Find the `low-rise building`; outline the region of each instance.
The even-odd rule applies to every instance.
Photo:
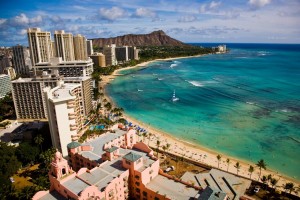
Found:
[[[90,57],[93,61],[95,67],[106,67],[105,55],[101,53],[95,53],[92,55],[90,55]]]
[[[82,144],[75,142],[71,142],[68,146],[69,164],[58,151],[51,165],[51,169],[49,175],[51,186],[49,191],[41,191],[35,194],[33,199],[61,199],[65,198],[74,199],[137,199],[146,200],[200,199],[202,192],[202,188],[182,181],[179,179],[175,179],[171,176],[163,173],[159,166],[159,160],[154,156],[153,152],[147,145],[142,142],[136,143],[136,135],[135,130],[120,130],[115,126],[112,131],[95,138],[93,138]],[[227,196],[220,196],[219,200],[225,200]]]

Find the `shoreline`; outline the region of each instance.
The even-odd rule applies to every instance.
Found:
[[[242,176],[249,179],[251,174],[248,171],[250,164],[256,169],[252,174],[251,179],[257,181],[259,174],[259,169],[256,164],[245,160],[222,154],[198,144],[195,144],[191,142],[182,140],[175,137],[171,134],[155,128],[150,125],[144,123],[124,113],[123,116],[126,120],[131,122],[136,125],[148,130],[148,132],[152,133],[152,137],[149,139],[144,137],[143,139],[147,145],[148,143],[150,147],[157,148],[156,142],[158,138],[160,141],[160,148],[168,143],[172,145],[168,151],[176,155],[183,156],[187,158],[218,169],[218,164],[217,155],[220,154],[222,157],[219,166],[221,170],[227,171],[227,166],[226,159],[229,158],[230,160],[228,171],[236,175],[237,170],[234,166],[236,162],[239,162],[241,166],[238,175]],[[105,86],[116,77],[119,75],[118,72],[125,70],[141,67],[144,67],[153,62],[161,61],[174,60],[186,58],[198,57],[203,56],[208,54],[193,56],[182,57],[178,57],[162,59],[157,59],[150,61],[144,62],[137,65],[119,69],[115,71],[112,75],[106,76],[102,76],[101,86],[103,89],[104,96],[114,107],[118,106],[115,103],[107,93]],[[289,182],[293,182],[296,186],[300,184],[300,181],[286,175],[276,172],[276,170],[268,169],[268,167],[266,171],[262,169],[261,176],[272,174],[272,177],[279,180],[277,184],[277,189],[284,190],[281,186]]]

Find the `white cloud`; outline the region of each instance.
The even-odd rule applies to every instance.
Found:
[[[271,3],[272,0],[249,0],[248,3],[252,8],[256,9],[266,6],[266,5]]]
[[[0,19],[0,25],[4,24],[7,20],[8,19]]]
[[[178,20],[178,22],[192,22],[197,21],[197,17],[193,15],[189,15],[185,16],[181,16]]]
[[[35,17],[30,19],[30,21],[29,19],[30,23],[39,23],[43,21],[41,20],[43,20],[41,15],[39,15]]]
[[[27,30],[26,29],[22,29],[19,33],[21,35],[26,35],[27,34]]]
[[[104,20],[113,21],[120,18],[126,17],[127,15],[126,11],[118,7],[113,7],[110,9],[101,8],[98,13],[99,17]]]
[[[151,9],[143,8],[137,8],[135,13],[134,14],[135,17],[149,17],[153,18],[156,17],[156,13],[150,10]]]
[[[23,13],[20,14],[20,15],[13,18],[12,21],[14,23],[16,24],[14,25],[25,25],[29,23],[29,18]]]
[[[220,6],[221,4],[221,2],[218,2],[212,1],[209,6],[210,9],[214,9]]]
[[[216,11],[217,8],[221,5],[221,1],[217,2],[215,1],[213,1],[208,4],[202,4],[200,7],[200,13],[206,13],[214,11]]]

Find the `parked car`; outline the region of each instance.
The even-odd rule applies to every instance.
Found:
[[[164,171],[164,172],[168,172],[176,170],[175,169],[175,167],[173,166],[168,166]]]
[[[259,186],[255,186],[254,190],[252,190],[256,193],[259,192],[260,188]]]

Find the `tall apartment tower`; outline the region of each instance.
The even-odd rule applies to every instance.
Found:
[[[0,99],[6,96],[7,93],[11,92],[11,86],[10,77],[8,75],[4,74],[0,74]]]
[[[94,53],[93,49],[92,40],[88,40],[86,41],[87,43],[87,50],[88,56],[92,55]]]
[[[114,44],[106,46],[103,49],[103,53],[105,56],[105,58],[106,66],[115,65],[117,64],[116,53],[116,45]]]
[[[67,146],[72,140],[76,138],[78,133],[82,128],[84,123],[82,103],[81,92],[82,88],[80,84],[72,83],[65,83],[61,82],[58,86],[52,89],[49,87],[45,88],[44,91],[46,99],[46,104],[48,115],[49,126],[52,140],[52,145],[60,151],[62,152],[63,156],[68,156]]]
[[[15,70],[15,72],[19,75],[29,75],[29,71],[31,68],[31,63],[29,49],[26,47],[21,45],[17,45],[12,47],[13,53],[12,62],[13,60],[13,66]]]
[[[79,34],[75,36],[74,37],[74,42],[75,58],[77,60],[88,60],[87,45],[86,38],[83,36]]]
[[[47,114],[45,106],[45,101],[44,96],[42,92],[43,84],[43,82],[35,81],[30,81],[33,79],[29,78],[24,78],[26,79],[19,78],[19,79],[12,81],[12,94],[16,113],[17,119],[20,120],[26,121],[27,120],[46,120],[47,118]]]
[[[71,33],[65,33],[64,30],[59,30],[61,31],[55,31],[54,36],[54,40],[55,48],[56,52],[55,53],[56,57],[62,57],[62,60],[65,61],[74,61],[75,59],[74,51],[73,36]]]
[[[40,30],[42,29],[38,28],[28,28],[27,32],[28,36],[28,41],[30,50],[31,60],[33,66],[38,65],[44,65],[50,62],[50,58],[53,56],[52,49],[52,44],[50,36],[50,32],[45,32]]]

